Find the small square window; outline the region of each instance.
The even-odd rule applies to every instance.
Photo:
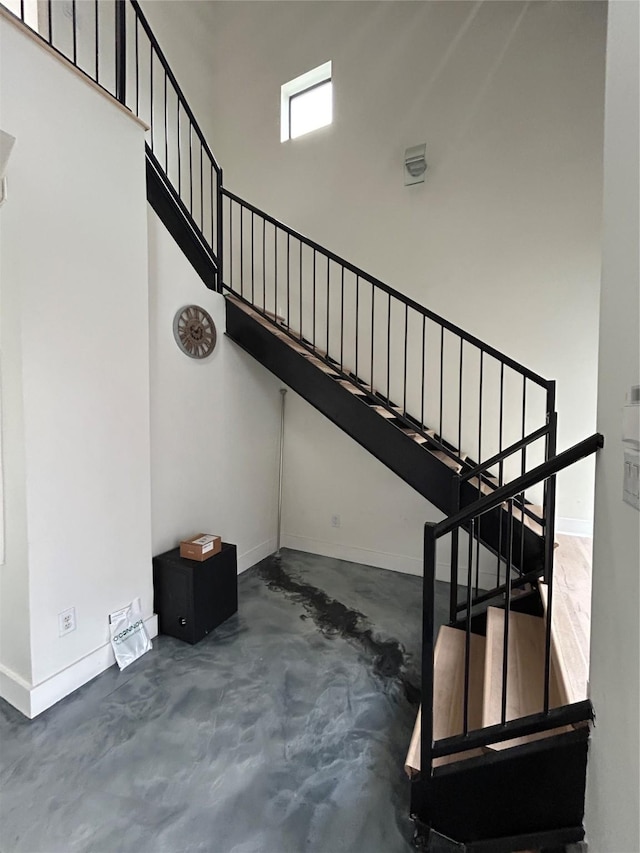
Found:
[[[288,141],[320,128],[330,125],[332,121],[332,96],[331,61],[320,66],[281,86],[281,142]]]

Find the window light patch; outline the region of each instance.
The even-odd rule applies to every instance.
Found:
[[[281,89],[281,141],[285,142],[332,123],[332,99],[331,62],[329,61],[283,85]]]

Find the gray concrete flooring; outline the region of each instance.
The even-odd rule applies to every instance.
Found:
[[[0,850],[4,853],[196,853],[405,853],[410,850],[409,785],[402,768],[415,717],[420,653],[421,579],[294,551],[284,551],[280,565],[268,559],[239,577],[239,613],[194,647],[162,635],[155,640],[153,650],[121,673],[114,667],[31,722],[0,700]],[[445,619],[448,586],[438,588],[438,613]]]

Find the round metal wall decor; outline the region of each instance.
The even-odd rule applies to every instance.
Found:
[[[180,309],[174,317],[173,330],[175,339],[180,349],[191,358],[201,359],[205,358],[212,353],[216,344],[217,336],[214,323],[209,313],[201,307],[194,305],[189,305]]]

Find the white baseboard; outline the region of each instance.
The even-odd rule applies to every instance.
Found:
[[[566,518],[558,517],[556,523],[556,528],[555,532],[560,534],[567,535],[593,538],[593,520],[585,519]]]
[[[0,664],[0,696],[27,717],[32,719],[103,672],[116,662],[110,642],[100,647],[54,675],[35,685],[31,685],[15,673]],[[158,633],[158,617],[154,614],[144,620],[149,637],[154,638]]]
[[[237,568],[238,574],[242,573],[270,555],[276,551],[277,541],[275,536],[238,556],[237,561]]]
[[[359,547],[308,538],[290,534],[282,534],[282,546],[305,552],[375,567],[421,577],[423,573],[423,562],[421,558],[371,550]],[[436,563],[436,579],[448,582],[450,578],[450,565],[446,563]],[[495,586],[495,574],[486,573],[481,570],[479,577],[480,588],[489,589]],[[466,566],[459,566],[460,578],[466,577]]]

